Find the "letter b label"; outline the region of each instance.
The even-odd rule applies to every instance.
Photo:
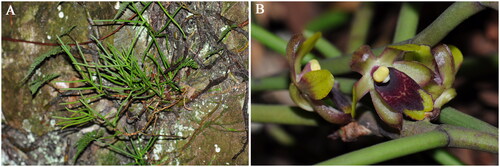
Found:
[[[256,14],[263,14],[265,12],[264,7],[264,5],[262,4],[256,4]]]

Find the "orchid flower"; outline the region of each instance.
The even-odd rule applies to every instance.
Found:
[[[315,111],[326,120],[332,123],[339,124],[344,124],[349,122],[353,119],[350,114],[351,106],[345,101],[351,101],[348,99],[346,100],[343,96],[339,96],[338,91],[334,86],[334,76],[327,70],[322,69],[318,61],[314,59],[308,62],[302,70],[300,63],[302,59],[314,46],[317,40],[321,37],[321,33],[317,33],[306,40],[302,35],[294,35],[288,44],[286,52],[290,67],[291,68],[290,73],[292,81],[289,88],[292,100],[301,108],[308,111]],[[323,101],[329,94],[332,99],[333,103],[340,107],[343,111],[340,111],[328,105]],[[335,95],[331,93],[332,91]]]
[[[355,83],[353,89],[353,97],[352,112],[354,116],[356,102],[369,92],[376,111],[380,118],[389,125],[396,128],[401,129],[402,126],[403,114],[414,120],[434,119],[439,115],[441,107],[455,97],[456,93],[452,86],[455,79],[455,75],[461,65],[463,58],[461,53],[455,46],[440,45],[432,49],[426,45],[407,44],[403,45],[388,46],[377,58],[368,46],[363,46],[354,52],[351,64],[351,69],[363,75],[362,78]]]

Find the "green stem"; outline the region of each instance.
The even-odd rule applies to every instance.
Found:
[[[333,158],[319,163],[316,165],[364,165],[373,164],[381,162],[403,156],[435,148],[446,146],[448,136],[444,133],[437,131],[432,131],[421,134],[403,138],[393,140],[378,144],[368,147]]]
[[[344,56],[333,58],[319,60],[320,66],[323,68],[321,69],[326,69],[328,70],[334,75],[346,74],[352,72],[350,67],[352,56],[353,55],[346,55],[348,56]]]
[[[326,121],[317,114],[313,112],[308,112],[301,109],[297,107],[293,107],[281,105],[272,105],[252,104],[251,106],[252,110],[251,115],[251,121],[254,122],[273,123],[293,125],[317,126],[321,124],[326,124]]]
[[[444,130],[449,136],[449,142],[448,147],[464,148],[468,149],[479,150],[488,152],[493,153],[498,153],[498,134],[496,135],[481,131],[451,125],[443,124],[440,129]]]
[[[393,41],[394,42],[399,42],[412,38],[416,33],[418,25],[419,17],[418,9],[416,4],[413,4],[405,2],[402,5],[399,16]]]
[[[182,34],[184,39],[186,39],[186,35],[185,33],[179,24],[173,17],[173,16],[168,13],[168,12],[163,6],[160,2],[157,2],[158,6],[160,6],[163,11],[168,17],[170,19],[169,22],[166,24],[170,23],[170,21],[172,21],[176,27],[180,30]],[[154,32],[154,29],[150,29],[153,30]]]
[[[270,77],[260,78],[252,78],[252,87],[251,91],[254,92],[264,91],[279,90],[289,89],[290,80],[288,76],[283,74],[282,75]],[[341,92],[348,94],[352,93],[352,86],[357,80],[349,78],[337,77],[336,76],[335,81],[335,82],[340,84],[340,88]]]
[[[288,72],[287,74],[283,74],[278,76],[267,77],[263,78],[252,78],[252,86],[251,91],[254,92],[264,91],[277,90],[281,90],[288,89],[290,83],[290,79],[288,76]]]
[[[280,126],[276,125],[270,125],[267,129],[268,132],[270,136],[274,139],[280,144],[286,146],[291,146],[295,144],[295,138],[284,129]]]
[[[442,13],[435,21],[416,36],[409,43],[420,44],[425,44],[433,46],[443,39],[447,34],[455,28],[455,27],[466,19],[484,9],[486,8],[478,2],[455,2]]]
[[[341,51],[338,49],[324,38],[325,37],[322,37],[316,42],[315,47],[324,57],[329,58],[338,57],[342,55]],[[315,33],[313,32],[308,30],[304,30],[303,33],[306,38],[312,37],[311,36]]]
[[[331,10],[326,12],[325,12],[319,16],[308,22],[307,26],[306,24],[306,29],[312,31],[327,31],[334,30],[339,27],[343,25],[348,21],[349,21],[349,16],[348,12],[339,10]]]
[[[443,165],[465,165],[459,159],[450,153],[443,149],[436,149],[431,152],[431,156],[439,163]]]
[[[251,34],[252,38],[256,39],[257,40],[264,45],[277,52],[280,54],[285,55],[286,51],[287,42],[281,38],[268,31],[261,27],[253,23],[251,25],[251,29],[252,33]]]
[[[258,41],[262,44],[277,52],[282,55],[286,55],[286,51],[287,41],[277,36],[263,28],[253,23],[251,25],[251,34],[252,38],[257,40]],[[302,62],[307,62],[313,58],[314,57],[315,57],[313,54],[309,53],[305,55]]]
[[[393,140],[382,143],[345,154],[320,163],[317,165],[365,165],[379,163],[391,159],[435,148],[444,147],[451,147],[462,148],[485,151],[492,153],[498,153],[498,136],[483,132],[455,126],[447,125],[434,125],[436,128],[430,131],[414,135]]]
[[[458,126],[485,132],[498,135],[498,128],[495,127],[485,122],[471,116],[463,113],[451,107],[447,107],[443,109],[442,108],[439,118],[439,122],[446,124]]]
[[[488,132],[451,125],[446,124],[438,125],[423,121],[413,122],[409,121],[404,124],[400,137],[409,137],[426,133],[432,131],[436,131],[443,133],[447,136],[446,141],[447,145],[443,146],[463,148],[486,151],[493,153],[498,153],[498,134],[493,134]],[[252,122],[261,122],[285,124],[296,125],[300,125],[317,126],[326,122],[314,112],[306,112],[296,107],[291,107],[280,105],[262,105],[252,104]],[[406,155],[403,151],[400,156]],[[396,136],[390,138],[396,138]]]
[[[357,49],[362,45],[365,44],[366,38],[370,28],[370,24],[373,16],[374,14],[373,4],[369,3],[363,3],[360,9],[355,14],[349,37],[349,40],[347,52],[349,53],[353,52]]]
[[[304,125],[318,125],[317,122],[325,122],[316,113],[312,112],[308,112],[304,111],[299,108],[282,105],[270,105],[252,104],[252,122],[279,123],[283,124]],[[445,107],[441,112],[439,118],[439,122],[446,124],[463,127],[470,129],[489,133],[494,135],[498,135],[498,129],[491,125],[480,120],[463,113],[451,107]]]

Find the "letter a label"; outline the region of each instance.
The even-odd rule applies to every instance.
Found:
[[[6,14],[4,15],[15,15],[15,13],[11,5],[10,4]]]

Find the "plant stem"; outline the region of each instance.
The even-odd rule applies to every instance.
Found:
[[[353,23],[351,27],[351,31],[349,35],[349,40],[347,52],[349,53],[353,52],[365,43],[368,32],[370,29],[370,25],[372,18],[374,14],[373,4],[369,3],[363,3],[359,10],[356,13],[354,17]]]
[[[261,43],[280,54],[285,55],[287,42],[281,38],[275,35],[263,28],[255,24],[251,24],[251,29],[252,33],[251,34],[252,38],[256,39],[257,40]]]
[[[417,4],[405,2],[402,5],[399,16],[393,41],[394,42],[399,42],[412,38],[416,33],[418,25],[419,17],[418,9]]]
[[[410,43],[419,44],[425,44],[433,46],[443,39],[447,34],[455,28],[455,27],[466,19],[484,9],[486,8],[478,2],[455,2],[449,7],[433,22],[426,28],[418,34],[412,39],[411,38]]]
[[[326,124],[326,121],[317,114],[313,112],[308,112],[301,109],[297,107],[293,107],[281,105],[272,105],[252,104],[251,121],[254,122],[258,122],[273,123],[293,125],[297,125],[316,126],[322,124]]]
[[[264,91],[277,90],[282,90],[287,89],[289,88],[290,80],[287,74],[282,74],[282,75],[270,77],[260,78],[253,78],[252,81],[252,87],[251,91],[254,92]],[[348,94],[352,94],[352,86],[356,81],[355,79],[339,77],[335,77],[335,83],[339,83],[341,92]]]
[[[350,66],[352,55],[347,55],[349,56],[344,56],[333,58],[319,60],[320,66],[323,68],[321,69],[326,69],[330,71],[333,75],[337,75],[344,74],[352,72]]]
[[[462,148],[485,151],[492,153],[498,153],[498,135],[495,135],[479,131],[450,125],[430,125],[436,127],[434,130],[385,142],[342,155],[320,163],[317,165],[363,165],[372,164],[422,151],[434,148],[443,147],[453,147]]]
[[[295,144],[295,138],[291,135],[284,129],[280,126],[273,124],[268,126],[267,130],[270,136],[274,139],[280,144],[286,146],[291,146]]]
[[[459,126],[471,129],[477,130],[494,134],[498,135],[498,128],[495,127],[485,122],[471,116],[463,113],[451,107],[447,107],[443,109],[442,108],[439,118],[439,122],[451,125]]]
[[[263,28],[253,23],[251,25],[251,36],[262,44],[277,52],[282,55],[286,55],[286,51],[287,41],[277,36]],[[302,62],[307,62],[313,58],[314,57],[315,57],[313,54],[309,53],[305,55]]]
[[[411,136],[431,131],[437,131],[445,133],[448,136],[447,147],[453,147],[471,149],[484,151],[492,153],[498,153],[498,134],[493,134],[486,132],[468,128],[453,125],[445,124],[433,124],[427,121],[418,121],[414,122],[405,120],[403,124],[403,128],[400,133],[400,137]]]
[[[329,11],[324,13],[310,21],[308,23],[306,26],[306,29],[312,31],[328,31],[336,28],[343,25],[348,21],[349,17],[349,16],[348,12],[337,10],[332,10],[334,11]]]
[[[316,113],[303,111],[299,108],[282,105],[270,105],[252,104],[252,122],[279,123],[283,124],[306,125],[319,125],[316,123],[311,123],[311,118],[316,119],[320,119],[314,122],[324,122]],[[451,107],[447,107],[442,110],[439,118],[439,122],[446,124],[463,127],[474,130],[490,133],[498,136],[498,129],[491,125],[480,120],[463,113]],[[289,121],[288,118],[293,118]],[[435,127],[429,127],[432,129]],[[304,116],[304,118],[300,117]]]
[[[449,142],[448,147],[453,147],[471,149],[484,151],[492,153],[498,153],[498,135],[496,135],[481,131],[451,125],[443,124],[440,129],[444,130],[446,134],[448,134],[449,138]]]
[[[251,91],[254,92],[264,91],[275,90],[279,90],[288,89],[290,82],[290,78],[287,76],[289,75],[287,72],[286,74],[282,74],[278,76],[267,77],[263,78],[252,78],[252,86]]]
[[[338,57],[342,55],[341,51],[338,49],[324,38],[325,37],[321,37],[317,42],[315,45],[315,47],[324,57],[329,58]],[[314,32],[308,30],[304,30],[303,33],[306,38],[308,38],[314,34]]]
[[[319,163],[316,165],[365,165],[379,163],[387,160],[422,151],[445,146],[447,143],[447,134],[437,131],[432,131],[421,134],[403,138],[393,140],[378,144],[345,154]]]
[[[498,153],[498,134],[492,134],[487,132],[446,124],[438,125],[423,121],[411,122],[413,121],[405,121],[402,129],[399,135],[392,135],[387,137],[394,138],[402,137],[404,138],[435,131],[442,133],[447,136],[446,139],[446,145],[443,146],[481,150],[493,153]],[[320,124],[327,123],[315,113],[302,111],[301,109],[295,107],[291,107],[280,105],[260,105],[252,104],[252,122],[260,122],[275,123],[295,125],[301,125],[316,126]],[[383,127],[375,123],[368,123],[372,126]],[[361,119],[357,121],[363,124],[367,124]],[[368,126],[372,131],[374,133],[378,133],[372,128]],[[401,154],[402,156],[407,154]]]
[[[459,159],[445,150],[443,149],[436,149],[431,152],[431,156],[439,163],[443,165],[465,165]]]

